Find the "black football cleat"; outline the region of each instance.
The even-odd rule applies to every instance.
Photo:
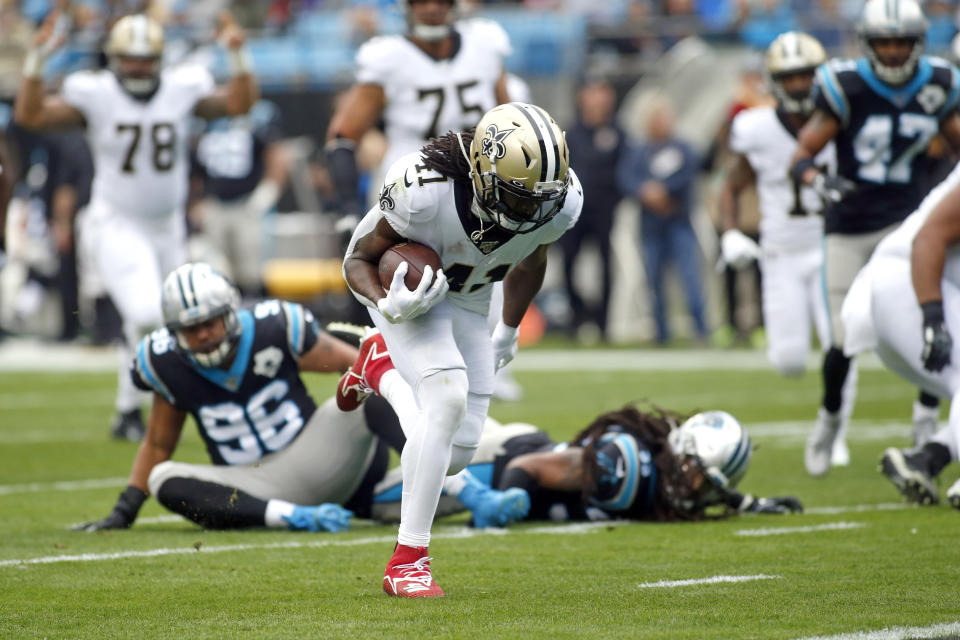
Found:
[[[140,409],[137,409],[126,412],[118,412],[114,418],[111,427],[111,437],[114,439],[135,442],[141,441],[145,434],[146,429],[142,420]]]
[[[928,471],[923,454],[919,452],[906,451],[891,447],[885,451],[880,461],[879,469],[897,488],[900,493],[907,501],[923,505],[933,505],[939,502],[938,491]]]

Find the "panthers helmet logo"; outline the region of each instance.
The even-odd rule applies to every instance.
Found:
[[[496,124],[491,124],[486,128],[484,137],[481,142],[481,153],[492,161],[495,159],[501,159],[506,155],[507,150],[503,141],[516,129],[507,129],[500,132]]]

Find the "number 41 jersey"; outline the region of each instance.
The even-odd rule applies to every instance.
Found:
[[[828,207],[825,213],[825,233],[864,233],[878,230],[901,221],[917,207],[925,194],[914,173],[918,168],[920,158],[945,119],[955,112],[960,96],[960,72],[949,63],[939,58],[921,56],[913,78],[901,86],[892,86],[878,79],[866,57],[855,60],[832,60],[817,68],[815,83],[816,106],[833,116],[841,125],[835,140],[839,174],[856,182],[857,190],[836,205]]]
[[[284,449],[298,436],[317,408],[299,376],[298,359],[316,344],[319,329],[311,313],[296,304],[274,300],[259,302],[252,310],[242,309],[237,312],[242,331],[233,362],[228,369],[199,366],[176,349],[174,336],[165,329],[155,331],[140,342],[130,372],[137,387],[161,395],[176,408],[192,414],[213,463],[222,465],[249,464],[272,452]]]

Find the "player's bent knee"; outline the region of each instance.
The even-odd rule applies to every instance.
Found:
[[[469,446],[455,443],[452,447],[450,463],[447,470],[447,475],[454,475],[466,468],[473,459],[478,449],[478,445]]]
[[[458,428],[465,417],[467,408],[468,382],[466,371],[461,369],[451,369],[437,372],[424,377],[418,387],[418,398],[430,424],[435,425],[441,425],[452,432]]]
[[[156,496],[158,495],[163,484],[171,478],[183,474],[178,474],[177,470],[179,466],[178,463],[169,460],[160,463],[153,467],[148,478],[148,487],[151,495]]]

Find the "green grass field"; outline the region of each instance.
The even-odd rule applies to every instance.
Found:
[[[106,516],[124,483],[136,446],[107,440],[114,374],[0,373],[0,638],[304,638],[308,637],[549,638],[800,638],[858,633],[850,638],[958,637],[960,616],[960,513],[947,506],[902,509],[897,492],[875,469],[885,446],[906,444],[913,389],[884,371],[862,371],[856,420],[849,434],[853,463],[818,480],[805,476],[801,449],[819,398],[818,375],[785,381],[769,371],[518,372],[528,396],[521,404],[494,404],[490,414],[502,421],[522,420],[544,426],[557,440],[569,437],[597,413],[643,397],[673,409],[722,408],[736,414],[750,430],[758,447],[742,489],[762,495],[797,494],[808,509],[803,515],[745,517],[691,524],[520,525],[501,533],[477,533],[465,528],[465,515],[438,521],[431,546],[435,576],[449,597],[425,601],[401,601],[384,596],[380,584],[396,528],[358,521],[350,532],[334,535],[274,531],[206,532],[148,502],[132,530],[89,534],[68,531],[70,524]],[[175,457],[190,461],[205,460],[199,439],[191,426]],[[752,580],[669,586],[654,583],[715,577],[744,575]],[[314,377],[310,383],[317,397],[326,397],[336,378]],[[867,634],[891,627],[928,627],[893,635]],[[958,476],[953,466],[944,474],[942,491]]]

